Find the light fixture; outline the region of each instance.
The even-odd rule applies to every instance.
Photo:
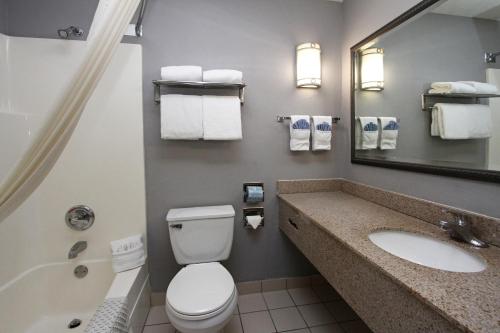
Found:
[[[297,87],[314,88],[319,88],[321,85],[321,49],[319,43],[304,43],[299,45],[298,45],[296,49],[297,65],[296,73]]]
[[[382,91],[384,88],[384,65],[383,61],[384,51],[382,48],[369,48],[361,51],[361,66],[360,81],[362,90],[375,91]]]

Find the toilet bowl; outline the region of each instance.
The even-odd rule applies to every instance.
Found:
[[[215,333],[220,332],[232,317],[237,305],[238,294],[231,274],[218,262],[228,258],[232,246],[234,222],[234,210],[232,206],[218,206],[172,209],[167,215],[173,252],[177,262],[186,266],[181,269],[170,282],[167,289],[165,307],[167,315],[172,325],[179,331],[183,333]]]
[[[166,295],[166,313],[173,326],[183,333],[212,333],[219,332],[228,322],[234,313],[237,302],[237,291],[233,280],[229,272],[218,262],[213,263],[193,264],[185,267],[179,271],[170,283]]]

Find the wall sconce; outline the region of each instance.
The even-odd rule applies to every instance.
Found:
[[[373,91],[382,91],[384,88],[384,65],[383,61],[384,51],[382,48],[369,48],[361,51],[361,78],[360,76],[361,88],[362,90]]]
[[[297,87],[312,88],[319,88],[321,85],[321,49],[319,43],[304,43],[297,46],[296,50],[297,64],[296,74],[297,83]]]

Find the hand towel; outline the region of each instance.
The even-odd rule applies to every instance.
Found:
[[[162,80],[171,81],[192,81],[197,82],[202,81],[202,68],[199,66],[167,66],[161,68],[161,76]]]
[[[471,81],[460,81],[460,82],[471,86],[476,89],[476,93],[479,94],[497,94],[499,91],[496,85],[492,84],[479,82]]]
[[[440,136],[439,126],[438,119],[439,115],[438,114],[438,109],[435,107],[433,107],[431,115],[431,136]]]
[[[169,94],[171,95],[161,95],[161,138],[165,140],[196,140],[203,137],[203,117],[202,100],[201,96]]]
[[[203,124],[204,132],[203,136],[204,140],[242,140],[241,108],[240,99],[236,96],[202,96],[203,110]]]
[[[379,130],[378,121],[376,117],[359,117],[359,121],[361,126],[361,149],[365,150],[370,149],[376,149],[378,145]]]
[[[434,105],[437,111],[436,115],[437,119],[439,134],[442,139],[454,140],[459,139],[472,139],[489,138],[492,134],[492,124],[491,111],[488,105],[474,104],[458,104],[438,103]]]
[[[393,117],[378,117],[380,124],[381,129],[380,136],[380,142],[379,146],[381,150],[385,150],[396,149],[399,127],[398,123],[397,118]]]
[[[468,84],[461,82],[435,82],[431,84],[431,88],[429,91],[430,94],[441,94],[462,93],[476,93],[477,89]]]
[[[115,273],[122,272],[128,270],[144,265],[146,260],[146,254],[144,245],[142,241],[142,235],[136,235],[134,236],[110,242],[112,254],[112,267]]]
[[[332,126],[332,116],[312,116],[312,151],[325,150],[331,150]]]
[[[219,70],[209,70],[203,72],[203,81],[208,82],[233,83],[237,84],[242,83],[242,73],[241,71],[225,69],[221,69]]]
[[[310,126],[310,117],[307,115],[292,115],[290,123],[290,151],[305,151],[309,150],[310,146],[310,133],[311,135]]]

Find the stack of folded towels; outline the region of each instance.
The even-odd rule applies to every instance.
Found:
[[[497,94],[499,91],[495,85],[486,83],[471,81],[458,81],[456,82],[435,82],[431,84],[431,88],[429,91],[430,94]]]
[[[171,140],[242,140],[241,107],[239,96],[202,96],[190,95],[170,94],[161,96],[161,138]],[[161,68],[161,76],[164,81],[181,81],[225,83],[234,84],[242,83],[242,72],[228,69],[202,71],[200,66],[169,66]]]
[[[140,266],[144,265],[146,259],[146,255],[144,245],[142,239],[142,235],[137,235],[119,240],[113,241],[111,242],[112,258],[112,264],[114,272],[117,273],[132,269]]]

